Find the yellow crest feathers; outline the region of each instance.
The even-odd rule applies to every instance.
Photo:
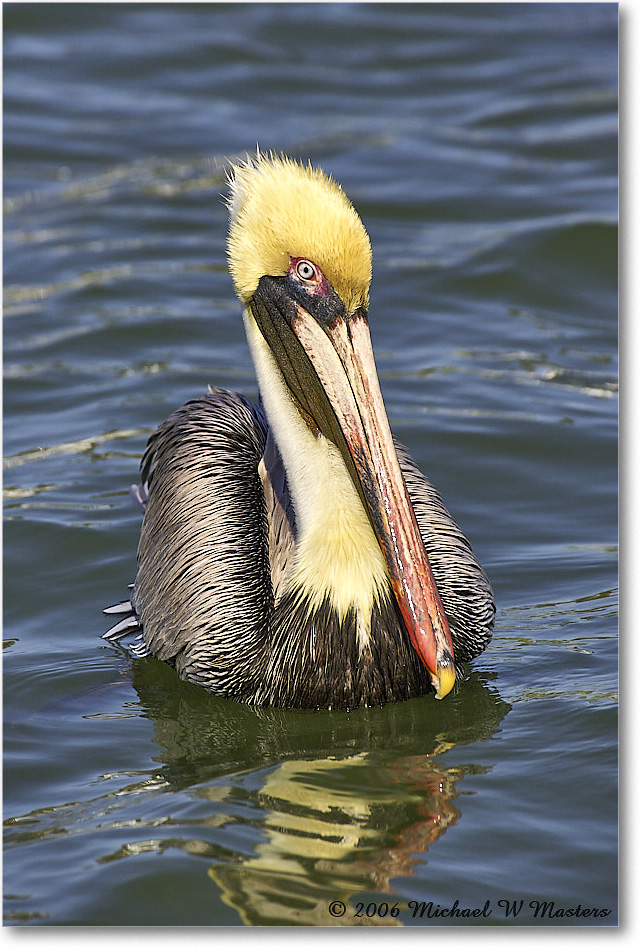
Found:
[[[239,297],[245,303],[251,298],[262,275],[279,276],[287,273],[291,258],[306,257],[319,266],[351,313],[359,306],[367,307],[371,270],[371,251],[369,238],[359,217],[341,187],[320,169],[284,157],[260,155],[244,163],[232,166],[229,181],[230,228],[228,242],[229,267]]]

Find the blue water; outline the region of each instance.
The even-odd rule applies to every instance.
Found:
[[[617,917],[617,10],[616,4],[322,4],[150,4],[4,4],[4,451],[4,702],[5,924],[473,926],[614,925]],[[368,228],[375,252],[370,321],[382,389],[393,429],[439,489],[493,581],[498,607],[495,638],[457,695],[346,713],[251,709],[208,695],[153,659],[138,661],[103,641],[102,607],[123,598],[133,578],[140,519],[128,496],[147,437],[172,410],[213,383],[256,396],[253,372],[225,259],[225,163],[258,143],[320,164],[343,184]],[[489,910],[488,916],[427,917],[431,907]],[[580,906],[586,917],[547,916]]]

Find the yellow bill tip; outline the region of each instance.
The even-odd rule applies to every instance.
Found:
[[[435,688],[435,698],[440,700],[450,693],[455,684],[456,678],[456,671],[453,663],[451,661],[446,664],[440,664],[438,668],[437,674],[433,676],[433,684]]]

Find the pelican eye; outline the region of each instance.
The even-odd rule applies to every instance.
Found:
[[[317,270],[314,264],[305,259],[302,259],[297,262],[295,269],[296,276],[301,280],[307,282],[311,282],[317,278]]]

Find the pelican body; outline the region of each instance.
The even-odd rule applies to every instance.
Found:
[[[370,241],[360,219],[340,186],[319,170],[282,157],[262,156],[231,168],[228,256],[231,274],[244,310],[245,329],[261,392],[258,406],[236,393],[215,389],[175,411],[150,438],[141,463],[141,484],[132,491],[144,514],[138,553],[138,572],[130,600],[107,611],[125,614],[104,637],[112,640],[134,632],[134,654],[151,654],[171,664],[183,678],[238,701],[263,705],[342,708],[401,700],[433,691],[440,700],[451,690],[465,663],[481,653],[490,642],[495,610],[491,587],[469,544],[434,489],[391,434],[377,378],[367,319],[371,263]]]

